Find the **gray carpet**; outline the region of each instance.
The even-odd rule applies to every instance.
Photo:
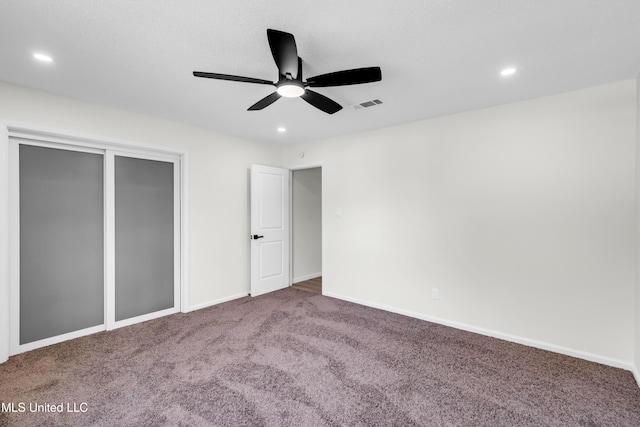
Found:
[[[337,426],[640,426],[640,392],[630,372],[490,338],[290,288],[252,299],[248,297],[186,314],[179,314],[58,344],[12,357],[0,367],[0,399],[6,411],[0,413],[0,425],[102,425]],[[58,409],[60,404],[65,412],[30,412],[38,406]],[[10,402],[18,412],[6,412]]]

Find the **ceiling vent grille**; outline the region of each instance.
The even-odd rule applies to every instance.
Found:
[[[358,109],[362,109],[371,107],[382,104],[383,103],[382,101],[378,99],[374,99],[374,100],[364,102],[359,104],[355,104],[351,105],[352,108],[357,110]]]

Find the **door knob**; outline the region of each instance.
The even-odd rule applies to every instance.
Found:
[[[258,239],[265,237],[261,235],[254,234],[251,238],[255,240]]]

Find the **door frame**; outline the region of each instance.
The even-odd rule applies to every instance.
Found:
[[[290,177],[289,182],[289,207],[290,229],[289,237],[290,241],[290,258],[289,262],[290,266],[290,282],[289,286],[293,286],[293,202],[293,173],[294,171],[318,168],[321,169],[321,242],[321,271],[323,279],[322,294],[324,294],[325,284],[324,276],[325,272],[325,261],[326,257],[325,250],[325,217],[324,213],[325,201],[325,187],[324,183],[325,177],[325,168],[321,161],[318,163],[312,163],[287,167],[284,167],[289,170]]]
[[[154,156],[161,158],[174,158],[179,168],[180,190],[179,210],[180,214],[180,222],[179,226],[180,242],[178,246],[180,270],[179,277],[179,300],[176,304],[177,311],[189,312],[188,235],[189,200],[188,189],[188,154],[185,150],[93,135],[86,135],[63,130],[51,129],[0,120],[0,235],[6,236],[0,243],[0,363],[5,362],[9,356],[30,350],[29,343],[15,348],[11,340],[14,327],[14,314],[16,306],[12,311],[11,280],[17,267],[13,262],[14,257],[11,253],[10,238],[12,219],[11,213],[16,209],[10,187],[11,178],[10,170],[16,166],[10,163],[9,148],[9,138],[23,139],[49,144],[64,145],[106,151],[115,151],[143,157]],[[81,331],[80,336],[95,332],[92,327]],[[76,338],[75,333],[59,336],[67,339]],[[103,331],[107,324],[105,319],[105,324],[99,327]],[[125,324],[118,324],[113,327],[125,326]]]

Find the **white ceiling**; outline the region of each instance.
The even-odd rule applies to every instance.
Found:
[[[249,139],[275,143],[296,143],[553,94],[636,77],[640,71],[640,0],[332,0],[318,1],[296,0],[0,0],[0,80],[90,101],[180,121]],[[266,28],[294,33],[306,77],[358,67],[381,66],[383,81],[362,85],[316,89],[346,107],[334,115],[327,115],[299,99],[281,99],[263,111],[248,112],[247,108],[274,90],[269,86],[196,78],[192,71],[205,71],[275,80],[278,74],[267,43]],[[377,98],[385,104],[357,111],[348,106]],[[54,57],[52,64],[37,63],[31,55],[38,50]],[[498,71],[507,66],[516,66],[519,72],[510,78],[501,78]],[[277,133],[278,126],[286,126],[287,133]]]

